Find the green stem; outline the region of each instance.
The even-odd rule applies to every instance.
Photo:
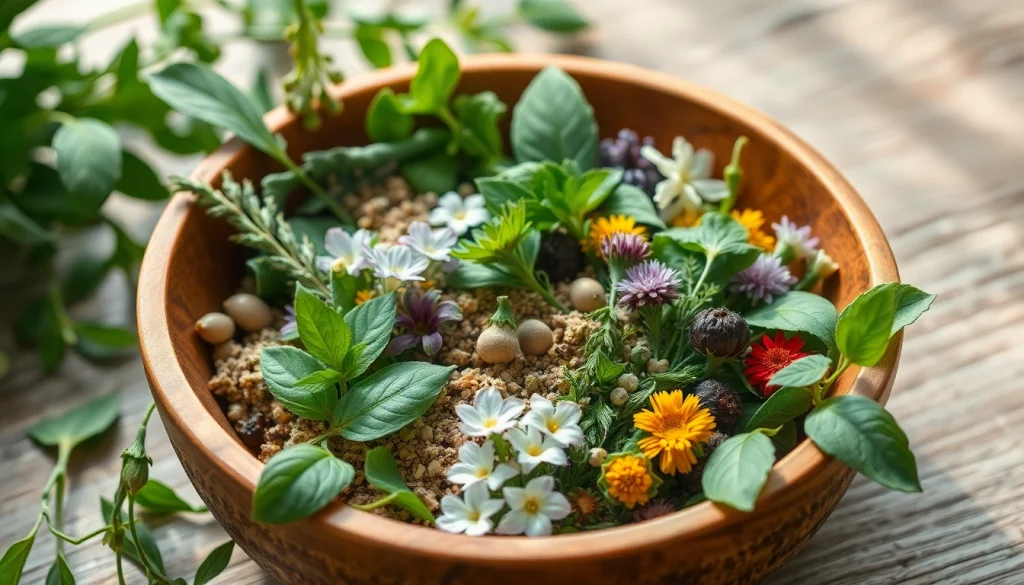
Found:
[[[64,533],[52,526],[48,521],[47,523],[50,533],[58,539],[58,544],[61,542],[66,542],[72,545],[79,545],[99,535],[106,533],[112,529],[112,525],[107,525],[102,527],[79,538],[75,538]]]
[[[368,504],[363,505],[350,503],[349,506],[364,511],[369,511],[386,505],[397,499],[399,493],[395,492]]]
[[[484,162],[485,166],[488,171],[492,170],[494,155],[490,150],[473,132],[468,130],[453,114],[448,106],[446,105],[436,113],[437,117],[448,126],[451,131],[453,136],[461,137],[470,143],[473,149],[479,152],[487,153],[487,157]]]
[[[333,198],[317,183],[313,180],[303,168],[291,160],[285,152],[282,151],[277,153],[276,158],[287,168],[296,175],[297,179],[328,206],[339,220],[350,225],[355,225],[354,219],[345,207],[338,201]]]
[[[153,8],[153,1],[146,0],[135,4],[130,4],[100,16],[89,22],[86,26],[87,32],[92,32],[149,14]]]
[[[339,428],[330,428],[329,430],[314,438],[309,443],[314,445],[321,446],[321,442],[322,443],[328,439],[340,435],[341,429]]]
[[[515,275],[519,277],[528,288],[541,296],[548,303],[563,313],[567,313],[568,309],[557,300],[550,289],[539,282],[531,267],[519,253],[518,247],[514,253],[504,255],[503,262]]]
[[[134,515],[134,511],[135,499],[134,494],[128,494],[128,516],[129,520],[128,524],[130,532],[136,545],[136,551],[143,566],[151,582],[154,581],[161,584],[174,585],[170,579],[154,568],[143,547],[140,540],[137,535],[136,522]],[[148,413],[146,419],[148,422]]]
[[[68,346],[74,346],[77,342],[77,335],[74,329],[73,322],[67,312],[62,296],[59,283],[55,280],[50,283],[48,294],[53,314],[58,324],[63,342]]]
[[[116,557],[116,565],[118,581],[119,585],[126,585],[123,571],[122,560],[122,552],[120,548],[115,551]]]
[[[644,323],[647,327],[651,348],[652,357],[656,360],[661,359],[660,351],[661,347],[661,306],[657,307],[648,307],[644,309],[642,314]]]
[[[706,262],[703,270],[698,280],[690,291],[690,295],[692,295],[699,291],[709,273],[710,268],[717,254],[709,253],[706,257]]]
[[[841,355],[838,367],[836,369],[833,373],[822,382],[822,395],[824,395],[831,387],[834,383],[846,370],[852,363],[845,355]]]

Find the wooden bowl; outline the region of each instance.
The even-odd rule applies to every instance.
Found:
[[[829,516],[855,473],[805,440],[775,466],[753,513],[742,513],[707,502],[652,521],[593,532],[534,539],[522,537],[467,537],[398,522],[336,503],[314,517],[283,526],[265,526],[249,520],[252,495],[263,465],[241,444],[206,386],[211,372],[211,349],[192,332],[195,319],[214,309],[237,288],[243,269],[244,250],[226,242],[230,227],[205,215],[189,194],[176,194],[158,223],[142,265],[138,298],[138,325],[146,373],[170,439],[190,479],[218,521],[250,556],[283,584],[388,583],[510,584],[539,583],[757,583],[793,557]],[[575,57],[501,55],[464,58],[460,92],[494,91],[511,108],[534,75],[547,65],[558,65],[578,80],[595,110],[602,136],[611,136],[624,126],[653,137],[664,150],[678,134],[715,152],[718,174],[739,134],[751,138],[743,155],[744,183],[739,205],[761,209],[775,221],[784,213],[800,224],[809,223],[842,268],[828,283],[825,294],[840,308],[874,284],[899,280],[894,258],[878,223],[847,181],[813,149],[765,115],[708,90],[670,76],[622,64]],[[342,115],[326,118],[320,131],[307,133],[298,119],[280,107],[266,116],[271,129],[284,135],[294,158],[306,151],[365,143],[364,114],[373,96],[385,85],[404,91],[415,70],[408,65],[363,76],[333,89],[346,105]],[[204,161],[194,176],[216,183],[223,169],[256,182],[276,166],[265,156],[234,138]],[[848,371],[836,385],[836,393],[856,393],[884,402],[892,385],[901,344],[898,336],[878,367]]]

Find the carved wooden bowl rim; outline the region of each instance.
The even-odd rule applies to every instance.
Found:
[[[329,542],[358,538],[366,544],[403,553],[475,563],[504,564],[598,558],[609,554],[619,555],[735,528],[749,515],[707,501],[652,521],[589,532],[537,539],[522,537],[465,537],[362,512],[335,502],[320,514],[302,521],[302,530],[318,531]],[[141,268],[137,310],[142,357],[155,399],[163,412],[206,460],[194,463],[201,473],[202,464],[219,467],[233,484],[230,491],[250,499],[264,465],[218,422],[197,397],[207,389],[190,387],[174,350],[167,309],[167,288],[170,253],[183,235],[186,214],[201,211],[191,208],[192,195],[178,192],[168,206],[155,229]],[[647,86],[714,111],[726,118],[739,119],[771,140],[826,185],[866,252],[870,285],[899,280],[895,260],[879,224],[853,187],[814,149],[766,115],[718,93],[672,76],[630,65],[583,57],[536,54],[470,56],[461,58],[464,78],[483,71],[536,71],[553,64],[573,75],[601,78],[608,83]],[[806,503],[797,489],[801,479],[820,473],[844,473],[846,468],[805,439],[775,466],[752,514],[777,513],[780,508]],[[884,403],[896,368],[903,337],[896,336],[885,358],[874,368],[851,369],[836,385],[837,394],[856,393]],[[414,73],[413,63],[360,76],[332,90],[341,100],[386,86],[407,83]],[[204,181],[212,181],[238,157],[253,156],[253,150],[235,137],[203,161],[193,176]],[[302,122],[282,107],[268,113],[266,120],[272,132]]]

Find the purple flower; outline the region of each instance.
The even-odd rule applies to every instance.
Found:
[[[646,505],[633,512],[633,518],[634,522],[640,522],[667,515],[676,511],[676,507],[670,502],[664,499],[656,499],[651,501]]]
[[[289,304],[284,307],[283,325],[280,329],[280,334],[284,340],[288,340],[297,339],[298,333],[294,305]]]
[[[425,353],[432,356],[440,351],[443,341],[440,330],[447,323],[462,320],[462,315],[457,305],[451,301],[438,302],[441,292],[435,289],[422,294],[409,287],[404,293],[400,309],[395,322],[397,327],[406,331],[393,338],[385,350],[389,356],[396,356],[409,349],[421,344]]]
[[[617,262],[627,266],[631,266],[644,260],[649,254],[650,250],[649,245],[644,237],[634,233],[616,232],[601,241],[601,256],[611,262]]]
[[[655,259],[627,269],[626,279],[615,284],[616,290],[623,294],[618,303],[634,310],[647,306],[660,306],[680,296],[677,288],[681,282],[676,272]]]
[[[745,294],[754,301],[772,302],[774,295],[780,295],[787,292],[798,281],[782,263],[780,258],[772,255],[762,254],[751,266],[736,275],[731,286],[731,290]]]
[[[771,227],[775,230],[777,239],[776,254],[790,260],[794,257],[801,258],[812,258],[815,254],[821,239],[812,236],[810,226],[799,227],[784,214],[779,223],[773,223]]]

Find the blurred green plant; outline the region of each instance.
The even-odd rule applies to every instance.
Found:
[[[0,7],[0,55],[22,61],[21,71],[14,76],[0,76],[0,244],[8,254],[0,292],[16,291],[24,300],[14,327],[17,340],[38,347],[44,371],[56,371],[69,348],[90,359],[105,360],[135,346],[135,334],[128,328],[74,320],[67,307],[91,296],[111,272],[122,271],[133,288],[144,246],[104,210],[112,192],[151,203],[166,200],[170,193],[150,161],[135,146],[125,145],[115,128],[139,130],[161,150],[178,156],[212,151],[221,142],[221,131],[189,112],[173,111],[151,88],[147,70],[176,61],[215,63],[225,42],[288,43],[294,66],[280,81],[285,105],[301,114],[308,128],[318,127],[322,113],[337,113],[341,108],[326,88],[344,77],[321,48],[324,37],[354,40],[370,67],[386,67],[401,59],[392,49],[398,47],[404,59],[416,60],[422,43],[443,28],[455,31],[467,51],[512,51],[507,31],[510,25],[525,24],[558,34],[578,32],[588,24],[567,0],[520,0],[514,12],[490,16],[474,2],[451,0],[445,14],[416,14],[393,10],[374,12],[339,6],[329,0],[148,0],[117,9],[82,25],[62,23],[12,29],[18,16],[41,1],[5,0]],[[155,18],[160,35],[148,46],[130,39],[104,67],[89,67],[81,60],[80,40],[117,24],[142,17]],[[113,250],[99,257],[91,248],[71,254],[66,266],[58,270],[56,260],[68,234],[97,226],[113,234]],[[224,36],[209,32],[200,9],[224,12],[238,21],[237,32]],[[269,72],[259,70],[252,98],[263,112],[276,104]],[[6,370],[6,358],[0,356],[0,377]]]

